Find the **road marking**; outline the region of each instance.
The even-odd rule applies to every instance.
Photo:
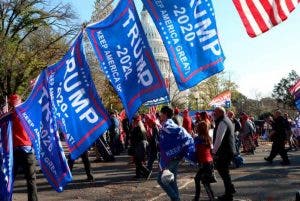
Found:
[[[180,190],[184,188],[190,184],[190,183],[194,182],[194,179],[189,179],[188,181],[183,184],[183,185],[179,187],[179,191]],[[162,193],[157,196],[149,200],[149,201],[153,201],[157,200],[162,197],[168,194],[164,193]]]

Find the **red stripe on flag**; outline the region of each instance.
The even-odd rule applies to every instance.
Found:
[[[243,10],[241,5],[240,0],[233,0],[235,6],[240,16],[245,27],[247,32],[250,37],[255,37],[256,35],[252,27],[252,26],[248,20],[247,16],[245,15],[244,10]]]
[[[281,6],[280,1],[282,0],[275,0],[275,4],[276,4],[279,16],[281,19],[283,21],[287,19],[287,17],[284,12],[282,7]]]
[[[295,9],[295,5],[293,4],[292,0],[286,0],[286,4],[289,11],[290,12],[291,12]]]
[[[254,37],[258,35],[262,32],[266,32],[270,29],[269,22],[274,26],[287,19],[289,14],[295,9],[296,5],[293,5],[300,3],[300,0],[255,0],[257,4],[253,3],[254,0],[232,0],[240,16],[249,36]],[[259,2],[264,10],[261,13],[261,6],[257,7],[254,5],[258,5]],[[243,10],[242,6],[246,3],[247,9]],[[261,31],[260,33],[259,28]]]
[[[272,6],[269,1],[264,0],[260,0],[260,2],[264,8],[267,13],[269,17],[271,22],[272,22],[273,26],[277,25],[277,22],[275,18],[274,11],[273,7]]]
[[[251,12],[261,31],[264,32],[268,30],[269,29],[264,21],[260,12],[255,5],[252,0],[247,0],[247,4]]]

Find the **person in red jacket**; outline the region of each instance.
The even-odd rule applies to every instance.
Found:
[[[190,115],[189,117],[189,113],[188,109],[185,109],[183,112],[183,122],[182,127],[186,129],[186,130],[189,134],[193,135],[192,121]]]
[[[194,138],[195,142],[196,154],[197,160],[199,167],[198,171],[194,179],[195,181],[195,194],[194,201],[196,201],[200,200],[200,193],[201,189],[200,182],[201,180],[202,182],[210,200],[214,200],[214,194],[212,189],[211,188],[210,183],[216,182],[215,176],[214,175],[213,158],[211,154],[212,142],[212,141],[209,135],[208,128],[211,125],[204,121],[202,121],[197,125],[196,130],[198,136]]]
[[[36,174],[35,169],[36,161],[33,150],[31,141],[21,123],[15,110],[15,106],[21,103],[21,98],[18,94],[14,94],[9,97],[8,102],[10,108],[10,112],[12,116],[12,126],[14,154],[14,178],[16,177],[19,167],[23,167],[22,168],[24,172],[27,183],[27,187],[28,201],[37,201],[38,199],[37,195],[36,178]]]

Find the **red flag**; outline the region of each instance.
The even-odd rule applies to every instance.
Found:
[[[288,18],[288,16],[295,8],[300,1],[300,0],[232,0],[242,20],[247,32],[250,37],[255,37],[260,34],[265,32]]]

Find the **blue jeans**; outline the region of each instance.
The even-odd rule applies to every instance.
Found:
[[[157,180],[159,184],[162,188],[167,194],[171,199],[173,201],[180,201],[180,197],[178,188],[177,183],[177,173],[178,167],[180,160],[173,160],[168,164],[169,165],[165,168],[168,169],[174,174],[174,181],[171,182],[167,184],[164,184],[161,180],[162,172],[159,173]]]

